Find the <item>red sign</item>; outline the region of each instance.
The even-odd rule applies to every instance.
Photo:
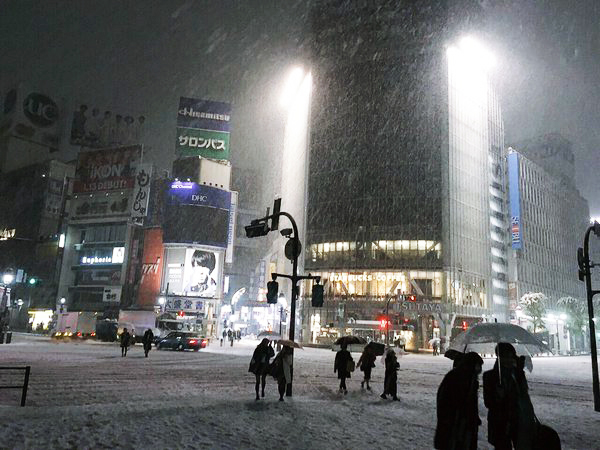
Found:
[[[138,305],[143,306],[152,307],[156,305],[156,298],[160,291],[162,268],[163,251],[162,230],[159,228],[145,229],[144,246],[141,269],[141,276],[138,294]]]
[[[83,152],[79,152],[76,174],[76,178],[73,189],[73,193],[89,193],[103,191],[130,189],[134,188],[137,166],[141,157],[142,148],[138,145],[134,146]]]

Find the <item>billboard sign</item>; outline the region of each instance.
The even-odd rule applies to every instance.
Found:
[[[167,195],[163,226],[165,243],[187,243],[207,245],[226,248],[228,243],[228,235],[230,216],[231,192],[191,182],[173,182],[167,191]]]
[[[221,294],[222,258],[222,252],[210,250],[198,247],[176,248],[166,248],[165,253],[166,275],[165,281],[168,285],[168,295],[187,297],[218,298]]]
[[[134,187],[138,164],[141,158],[142,152],[142,145],[131,146],[92,151],[79,152],[76,173],[76,178],[73,188],[73,193],[91,193],[101,191],[131,189]]]
[[[153,165],[146,163],[138,165],[137,173],[135,179],[132,207],[132,218],[137,219],[142,218],[147,216],[151,182],[152,166]]]
[[[86,104],[82,104],[73,111],[71,122],[70,144],[93,148],[103,148],[127,145],[140,144],[142,140],[145,120],[145,116],[141,115],[135,117],[135,114],[114,113],[109,110],[102,111],[97,107],[88,108]]]
[[[3,99],[2,112],[4,116],[2,122],[2,133],[10,130],[10,134],[19,138],[55,149],[58,149],[60,134],[60,121],[61,109],[55,100],[44,94],[28,89],[21,85],[17,88],[12,89],[6,93]]]
[[[519,169],[519,154],[516,152],[512,152],[507,155],[508,176],[509,186],[510,218],[511,216],[510,226],[512,249],[522,249],[522,228],[521,223],[520,200]]]
[[[230,132],[231,104],[220,102],[182,97],[180,99],[177,120],[177,128],[176,149],[181,156],[200,156],[213,159],[230,160]]]
[[[103,290],[103,302],[110,302],[119,303],[120,301],[122,288],[120,287],[105,287]]]
[[[102,217],[123,217],[131,215],[130,198],[130,191],[123,192],[125,193],[116,192],[109,195],[102,194],[100,195],[75,195],[70,202],[70,212],[71,220],[79,220]]]

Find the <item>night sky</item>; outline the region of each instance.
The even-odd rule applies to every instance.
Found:
[[[0,94],[20,82],[54,97],[63,97],[69,111],[81,103],[148,117],[147,152],[159,167],[167,168],[174,154],[176,112],[180,95],[234,102],[232,125],[232,150],[237,153],[237,163],[243,165],[280,147],[284,115],[277,103],[277,95],[289,67],[299,58],[301,37],[308,15],[308,3],[303,1],[268,0],[220,1],[174,1],[152,0],[134,2],[108,1],[59,1],[1,0],[0,5],[0,29],[2,40],[0,47]],[[483,37],[498,61],[495,76],[502,102],[507,144],[557,130],[574,143],[578,187],[589,202],[592,216],[600,216],[599,182],[600,178],[600,129],[600,2],[592,0],[569,1],[480,1],[487,17]]]

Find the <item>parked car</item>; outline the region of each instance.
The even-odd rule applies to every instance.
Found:
[[[156,345],[157,349],[169,349],[182,351],[190,349],[196,351],[207,346],[208,340],[203,337],[191,332],[171,332],[165,337],[159,340]]]

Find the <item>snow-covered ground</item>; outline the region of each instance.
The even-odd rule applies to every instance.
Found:
[[[27,407],[19,407],[20,392],[0,389],[0,448],[236,448],[356,449],[361,448],[432,448],[435,425],[435,395],[442,378],[452,365],[446,358],[410,354],[400,358],[399,388],[400,402],[385,401],[379,398],[382,389],[383,367],[379,359],[373,373],[373,392],[361,391],[359,383],[362,373],[357,371],[348,383],[349,393],[345,398],[336,393],[338,382],[333,371],[334,353],[328,350],[307,348],[296,351],[294,397],[278,403],[274,379],[268,378],[266,399],[255,402],[254,397],[254,377],[246,371],[255,342],[243,340],[232,347],[213,345],[199,352],[152,351],[149,358],[144,358],[141,347],[137,346],[123,359],[116,344],[53,342],[46,338],[15,334],[11,345],[0,345],[0,365],[32,365]],[[561,437],[564,448],[583,449],[600,448],[600,413],[593,412],[590,357],[548,357],[534,359],[534,372],[528,375],[532,399],[539,419],[555,428]],[[479,436],[479,448],[488,449],[486,411],[480,399],[480,415],[483,422]],[[6,384],[17,375],[0,372],[0,385]],[[487,359],[484,371],[491,367],[493,360]]]

